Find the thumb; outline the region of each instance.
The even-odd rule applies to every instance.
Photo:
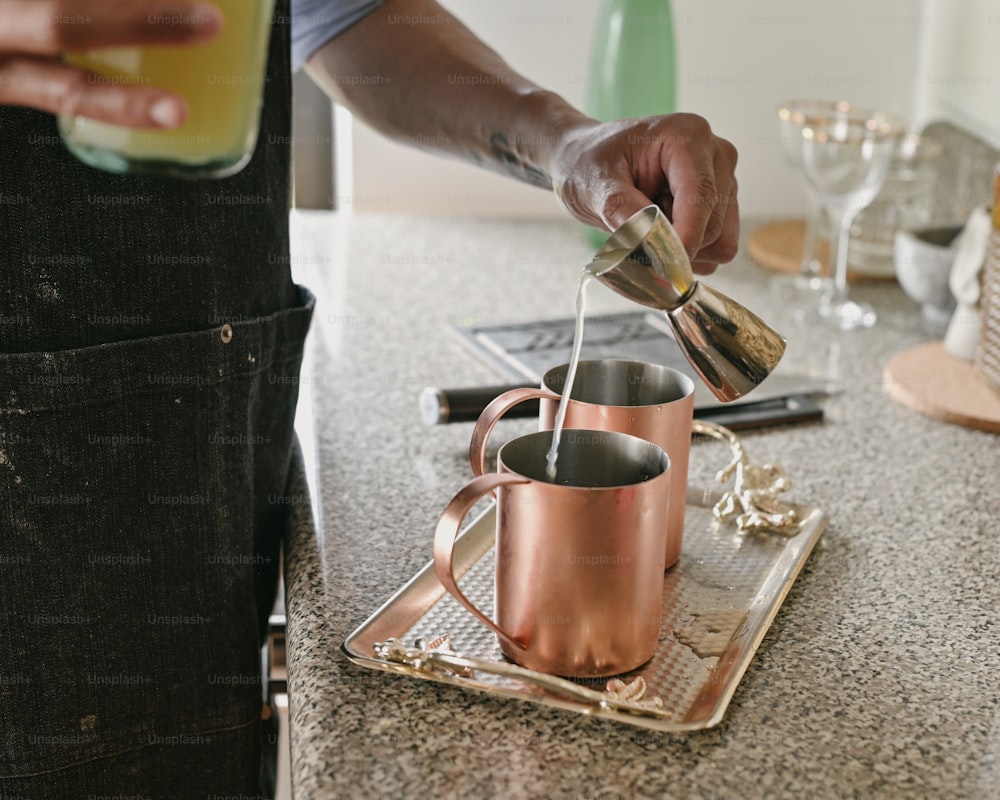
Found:
[[[603,206],[603,212],[601,218],[610,231],[614,231],[622,225],[635,214],[647,206],[655,204],[647,196],[634,187],[620,186],[613,193],[609,194]]]

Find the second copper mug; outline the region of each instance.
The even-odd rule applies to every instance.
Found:
[[[582,428],[617,431],[641,437],[658,445],[670,458],[669,517],[664,533],[665,566],[670,567],[679,559],[682,545],[694,406],[694,384],[690,377],[666,366],[630,360],[601,359],[579,361],[565,420],[565,429]],[[525,401],[538,398],[540,403],[539,430],[552,430],[569,367],[565,364],[550,369],[543,376],[540,389],[518,388],[503,393],[488,404],[479,417],[470,443],[470,459],[474,474],[482,475],[486,468],[486,449],[489,437],[495,425],[511,408]],[[561,449],[558,467],[562,468]]]
[[[561,440],[558,484],[546,478],[547,452],[552,435],[541,431],[507,441],[498,451],[498,471],[475,477],[455,495],[438,523],[433,548],[435,573],[447,591],[496,634],[502,652],[516,663],[539,672],[572,677],[612,676],[636,668],[651,658],[658,643],[664,581],[662,534],[666,522],[670,465],[668,456],[652,442],[622,433],[572,429]],[[466,597],[457,584],[453,561],[454,544],[466,514],[489,492],[496,491],[495,622]]]

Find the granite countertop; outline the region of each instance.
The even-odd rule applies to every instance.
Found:
[[[784,367],[835,374],[843,392],[824,401],[824,423],[742,433],[754,461],[782,463],[795,484],[788,497],[826,510],[830,523],[789,594],[740,684],[722,724],[703,732],[670,735],[356,666],[339,651],[344,639],[429,560],[437,517],[467,476],[468,424],[426,427],[418,414],[417,395],[424,386],[470,386],[505,382],[449,333],[449,324],[523,321],[572,315],[577,276],[593,251],[573,222],[363,216],[302,212],[295,215],[296,270],[319,297],[303,384],[311,398],[319,534],[305,526],[292,535],[287,556],[288,661],[294,790],[296,798],[417,797],[494,798],[773,797],[890,797],[983,798],[1000,796],[1000,639],[996,618],[1000,603],[1000,441],[995,436],[936,421],[893,402],[883,390],[883,367],[895,353],[929,339],[917,308],[893,282],[858,285],[851,290],[874,304],[881,315],[874,330],[838,335],[796,324],[773,276],[741,255],[709,281],[756,311],[791,340]],[[708,483],[719,464],[697,443],[692,454],[691,483]],[[635,310],[603,288],[589,300],[592,310]],[[503,422],[509,437],[535,429],[529,419]]]

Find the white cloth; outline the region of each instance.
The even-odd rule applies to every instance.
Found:
[[[949,287],[957,302],[957,306],[947,329],[944,340],[945,349],[954,357],[967,361],[973,361],[978,347],[981,325],[979,303],[981,292],[981,273],[992,230],[992,222],[989,210],[985,207],[979,207],[972,212],[959,238],[955,257],[949,275]]]

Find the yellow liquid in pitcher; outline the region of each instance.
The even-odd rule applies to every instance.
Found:
[[[59,124],[66,146],[83,161],[115,172],[154,172],[179,175],[219,177],[236,172],[250,159],[256,142],[273,5],[273,0],[212,0],[224,12],[223,30],[210,43],[181,47],[129,47],[101,49],[67,55],[66,60],[106,77],[109,81],[131,86],[153,86],[173,91],[188,101],[189,115],[182,127],[173,130],[137,129],[113,125],[81,117],[60,117]]]

